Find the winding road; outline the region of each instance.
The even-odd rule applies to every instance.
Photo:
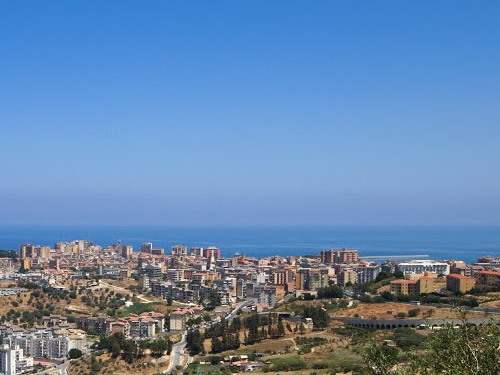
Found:
[[[186,331],[183,332],[181,340],[172,346],[168,368],[162,374],[171,374],[175,370],[177,366],[182,366],[182,358],[184,355],[184,351],[186,344]]]

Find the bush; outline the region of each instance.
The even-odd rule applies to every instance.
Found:
[[[68,352],[68,358],[71,359],[76,359],[82,357],[83,354],[81,350],[74,348]]]
[[[409,310],[408,315],[410,317],[414,317],[418,316],[419,312],[420,314],[420,309],[418,308],[413,309]]]
[[[400,348],[405,349],[415,347],[419,347],[425,342],[425,337],[422,335],[409,328],[397,328],[395,332],[391,339],[393,339]]]
[[[271,368],[270,366],[270,371],[274,372],[283,371],[295,371],[307,368],[306,364],[300,357],[296,356],[294,357],[284,358],[280,358],[274,359]]]

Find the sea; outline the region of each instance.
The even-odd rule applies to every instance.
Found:
[[[119,243],[132,245],[137,252],[142,242],[152,242],[154,247],[165,248],[168,253],[173,245],[180,245],[205,247],[214,246],[220,248],[223,256],[229,257],[237,253],[256,257],[318,254],[322,249],[339,248],[348,248],[357,249],[361,256],[393,257],[415,255],[415,259],[436,259],[441,260],[460,259],[471,263],[481,256],[500,256],[500,227],[486,226],[351,226],[319,227],[189,227],[141,226],[88,226],[66,225],[0,225],[0,249],[17,250],[22,243],[53,246],[57,241],[69,241],[77,239],[85,239],[102,246]]]

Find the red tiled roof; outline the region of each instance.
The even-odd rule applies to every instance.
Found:
[[[460,279],[475,279],[472,277],[470,277],[459,274],[450,274],[446,277],[448,277]]]
[[[414,284],[418,282],[415,280],[397,279],[399,280],[394,280],[389,283],[393,284]]]
[[[496,271],[478,271],[478,274],[483,274],[487,275],[500,276],[500,272]]]

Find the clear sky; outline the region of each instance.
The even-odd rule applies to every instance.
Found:
[[[192,1],[11,1],[0,1],[0,223],[79,223],[201,225],[373,224],[500,224],[500,1]]]

